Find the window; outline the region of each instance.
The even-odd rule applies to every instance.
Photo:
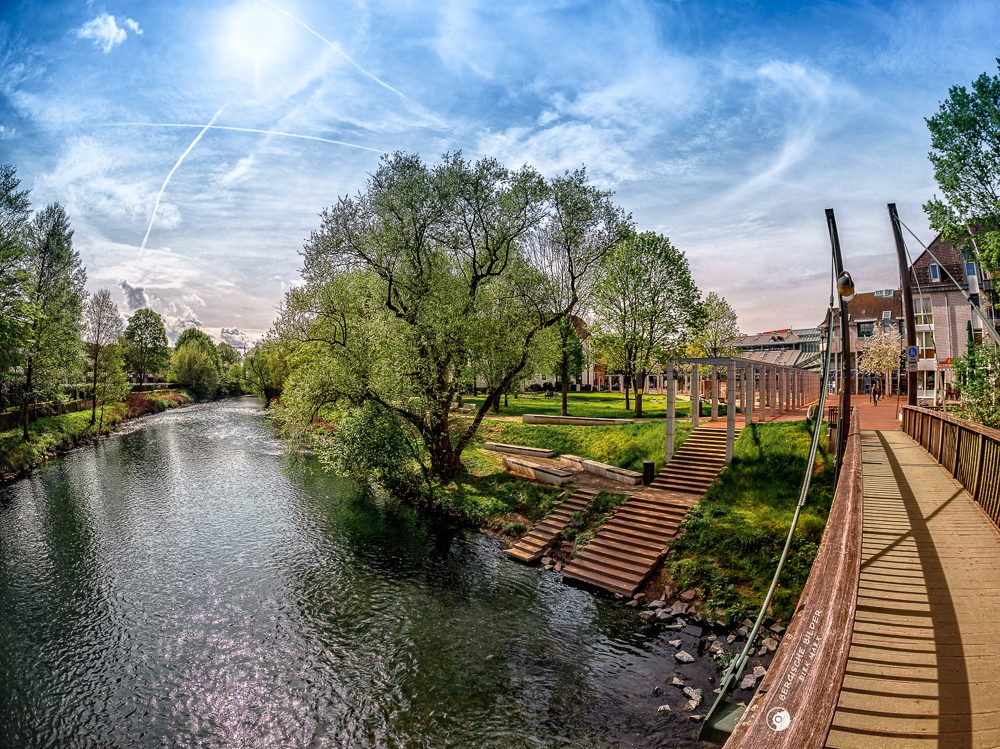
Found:
[[[916,337],[916,342],[919,349],[919,359],[933,359],[935,356],[933,333],[929,332],[917,332]]]
[[[874,332],[874,322],[865,322],[863,323],[858,323],[858,338],[871,338]]]
[[[892,323],[891,316],[891,311],[883,311],[882,318],[882,324],[884,332],[890,332]]]
[[[976,277],[976,271],[974,262],[966,262],[966,269],[967,277],[971,279]]]
[[[935,264],[931,264],[929,267],[930,273],[930,277],[932,281],[940,281],[939,267]]]
[[[933,324],[933,320],[931,302],[930,298],[921,296],[914,300],[915,314],[915,325],[929,325]]]

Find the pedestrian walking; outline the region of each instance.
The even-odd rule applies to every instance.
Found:
[[[881,393],[880,385],[877,379],[873,386],[872,393],[873,401],[875,406],[877,406]]]

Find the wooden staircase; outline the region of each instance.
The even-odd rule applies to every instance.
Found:
[[[569,584],[634,596],[665,555],[667,542],[674,537],[688,508],[701,497],[725,465],[726,430],[704,425],[693,431],[650,487],[625,502],[574,560],[563,569],[563,580]]]
[[[688,508],[699,498],[695,495],[651,489],[646,489],[625,502],[600,530],[595,537],[563,570],[563,582],[581,587],[591,587],[631,596],[635,594],[665,555],[667,542],[674,537]]]
[[[555,507],[548,517],[538,523],[515,545],[504,552],[511,558],[525,564],[536,564],[555,543],[560,533],[570,520],[574,512],[583,512],[597,492],[581,489],[576,491]]]
[[[668,491],[695,494],[701,497],[725,466],[726,438],[726,429],[702,425],[690,434],[668,464],[652,483],[652,487]],[[740,430],[736,429],[737,438]]]

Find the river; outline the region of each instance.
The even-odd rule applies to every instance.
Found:
[[[667,638],[622,604],[562,585],[558,575],[506,560],[501,542],[332,478],[308,462],[290,462],[281,444],[271,436],[257,400],[245,398],[179,409],[134,422],[120,434],[54,459],[28,477],[0,489],[0,747],[423,747],[695,746],[696,726],[681,714],[656,718],[656,706],[686,701],[677,689],[664,683],[677,669]]]

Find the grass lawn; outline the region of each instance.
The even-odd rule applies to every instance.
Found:
[[[710,609],[725,609],[733,622],[757,612],[773,577],[796,505],[810,445],[811,431],[804,421],[754,424],[744,429],[735,445],[733,462],[700,502],[691,508],[683,526],[684,532],[671,543],[670,576],[684,588],[697,587]],[[788,559],[773,601],[774,617],[787,622],[793,612],[822,537],[833,497],[833,467],[823,448],[826,439],[822,437],[807,501],[799,520]]]
[[[624,396],[619,393],[601,393],[569,392],[568,397],[568,415],[581,417],[616,418],[635,418],[633,410],[626,410]],[[525,414],[554,415],[561,415],[561,395],[557,392],[554,398],[544,398],[540,392],[535,398],[508,396],[506,408],[501,404],[500,415],[521,416]],[[643,419],[664,419],[666,413],[667,395],[651,394],[643,394]],[[690,418],[691,408],[689,396],[679,395],[677,399],[676,412],[678,417]],[[472,402],[481,407],[484,396],[463,397],[463,404]],[[702,403],[702,416],[710,416],[710,403]],[[720,415],[725,415],[726,407],[720,404],[719,411]],[[630,398],[630,405],[634,410],[634,398]]]

